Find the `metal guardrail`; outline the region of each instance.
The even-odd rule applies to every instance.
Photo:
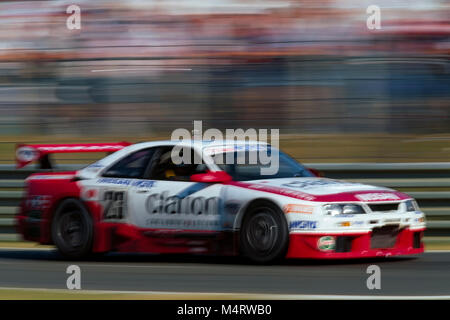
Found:
[[[425,235],[450,236],[450,163],[316,163],[306,164],[306,166],[320,170],[326,177],[344,179],[351,181],[394,188],[409,194],[417,200],[422,209],[426,213],[428,230]],[[40,170],[33,166],[18,170],[12,165],[1,164],[0,169],[0,241],[7,240],[20,240],[19,236],[14,233],[14,216],[18,210],[18,206],[24,194],[24,179],[33,172],[47,172],[51,170]],[[57,171],[76,170],[84,166],[79,164],[58,165]]]

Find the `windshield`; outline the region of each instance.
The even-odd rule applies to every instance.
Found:
[[[313,177],[314,175],[307,169],[292,158],[282,152],[275,149],[270,149],[267,151],[267,155],[270,159],[272,152],[279,152],[278,166],[278,170],[275,174],[265,175],[261,173],[263,168],[269,168],[271,164],[262,164],[267,162],[260,159],[257,151],[245,151],[231,152],[233,155],[220,153],[211,156],[212,158],[218,166],[232,176],[233,180],[238,181],[243,181],[265,179],[269,179],[293,177]],[[257,161],[251,161],[248,159],[254,159]],[[229,159],[232,159],[231,164]]]

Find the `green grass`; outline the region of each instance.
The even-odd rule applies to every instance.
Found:
[[[221,294],[191,293],[163,293],[159,292],[153,293],[137,293],[130,292],[120,293],[101,291],[68,290],[58,289],[27,289],[0,288],[0,300],[245,300],[268,299],[277,299],[274,296],[262,294],[232,294],[225,293]]]
[[[86,294],[82,293],[59,290],[50,290],[46,291],[42,290],[9,289],[0,289],[0,300],[123,300],[125,299],[124,295],[118,294]]]
[[[281,148],[302,162],[431,162],[448,161],[450,154],[450,134],[433,135],[367,134],[311,134],[305,135],[297,134],[295,135],[282,135],[280,139]],[[1,163],[12,163],[14,159],[14,151],[16,142],[38,143],[112,142],[125,141],[133,142],[170,139],[169,133],[167,136],[148,136],[116,137],[108,136],[92,137],[60,136],[3,136],[0,140],[0,157]],[[90,162],[92,159],[102,157],[97,154],[80,154],[57,155],[56,159],[62,163]]]
[[[44,245],[40,245],[40,244],[35,242],[17,241],[0,241],[0,248],[6,248],[4,247],[13,248],[33,248],[44,249],[53,248],[53,246]]]

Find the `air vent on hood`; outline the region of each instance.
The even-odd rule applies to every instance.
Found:
[[[374,212],[386,212],[397,211],[398,209],[399,203],[390,203],[386,204],[369,204],[370,209]]]

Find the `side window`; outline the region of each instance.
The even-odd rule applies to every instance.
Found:
[[[159,149],[155,154],[155,156],[152,160],[153,164],[153,168],[151,173],[150,178],[156,180],[183,181],[190,181],[190,177],[194,174],[203,173],[207,173],[207,168],[205,164],[195,164],[194,157],[194,151],[191,149],[189,149],[191,154],[191,159],[190,163],[174,164],[172,160],[171,154],[173,147],[165,147]]]
[[[144,174],[150,159],[154,152],[154,148],[149,149],[137,151],[131,154],[120,160],[106,171],[103,175],[105,177],[130,178],[143,178]]]

